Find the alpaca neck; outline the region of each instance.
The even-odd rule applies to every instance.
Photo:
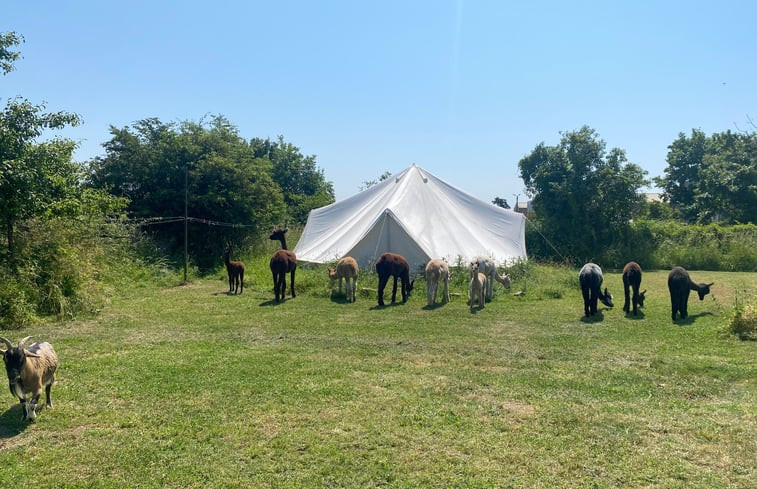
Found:
[[[282,236],[279,240],[280,240],[281,246],[283,250],[288,250],[286,243],[285,237]]]

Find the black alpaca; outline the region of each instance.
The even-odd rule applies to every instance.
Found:
[[[598,300],[608,307],[613,307],[612,296],[605,287],[604,294],[601,290],[603,279],[601,268],[597,265],[593,263],[587,263],[581,269],[579,273],[579,281],[582,291],[584,303],[584,312],[587,317],[594,315],[597,311],[597,302]]]
[[[378,306],[384,306],[383,296],[385,287],[388,281],[390,276],[394,276],[392,295],[392,303],[396,301],[397,285],[398,278],[401,282],[401,289],[402,301],[404,304],[413,288],[414,282],[409,280],[409,265],[407,261],[403,256],[393,253],[387,253],[382,254],[375,264],[375,268],[379,278],[378,293]]]
[[[646,290],[640,293],[639,290],[642,277],[642,269],[638,263],[631,261],[625,265],[622,276],[625,300],[624,302],[623,311],[629,313],[631,300],[629,288],[633,290],[632,303],[634,317],[637,314],[637,307],[643,307],[644,303]]]
[[[230,260],[230,257],[232,249],[231,245],[228,245],[224,253],[224,261],[227,270],[229,285],[229,293],[242,294],[244,287],[244,278],[245,266],[243,262]]]
[[[710,287],[715,283],[706,284],[702,283],[696,284],[690,277],[688,271],[681,267],[675,267],[670,272],[668,278],[668,286],[671,298],[672,320],[675,321],[677,313],[680,313],[680,318],[684,319],[688,316],[687,309],[687,304],[690,291],[694,290],[698,292],[700,301],[704,299],[704,296],[710,293]]]
[[[291,296],[296,298],[295,289],[295,273],[297,265],[296,256],[293,252],[288,250],[286,245],[285,234],[288,230],[279,228],[275,228],[269,238],[271,240],[279,240],[281,244],[282,249],[274,253],[270,261],[270,267],[273,277],[275,297],[276,302],[283,301],[285,297],[286,289],[286,274],[290,272],[291,290]]]

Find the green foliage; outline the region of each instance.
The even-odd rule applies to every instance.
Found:
[[[333,184],[325,180],[324,172],[317,167],[314,155],[304,156],[297,147],[285,141],[282,135],[276,140],[254,138],[249,142],[255,157],[270,159],[272,167],[272,177],[282,191],[284,201],[287,207],[287,218],[291,219],[298,224],[305,224],[310,210],[330,204],[334,202],[334,195]]]
[[[757,212],[757,133],[735,133],[728,131],[707,137],[702,131],[694,129],[688,138],[683,132],[669,147],[665,177],[655,179],[657,184],[664,189],[665,196],[683,219],[690,223],[706,223],[717,221],[728,223],[753,223]]]
[[[24,285],[17,275],[9,273],[5,270],[0,270],[0,329],[14,330],[23,328],[29,325],[35,319],[34,306],[29,300]]]
[[[751,304],[745,304],[741,303],[736,305],[728,321],[727,328],[728,333],[736,336],[742,340],[748,340],[757,341],[757,300]]]
[[[0,70],[2,74],[6,75],[15,69],[14,62],[20,59],[21,57],[20,53],[9,49],[24,42],[24,37],[12,31],[9,32],[0,33]]]
[[[549,242],[560,242],[562,255],[570,257],[578,263],[596,257],[597,251],[616,245],[616,236],[624,231],[630,220],[642,213],[644,202],[639,190],[646,182],[644,178],[645,172],[637,165],[627,162],[624,151],[616,148],[606,153],[604,141],[600,140],[594,130],[585,126],[577,131],[564,133],[559,145],[551,147],[540,144],[528,155],[519,161],[520,175],[532,199],[534,213],[531,218]]]
[[[70,161],[76,144],[67,139],[55,139],[41,143],[35,143],[45,130],[62,128],[80,123],[79,116],[65,112],[44,113],[44,105],[34,105],[28,101],[16,98],[8,101],[0,117],[0,220],[3,224],[4,235],[10,260],[14,262],[14,233],[18,224],[25,220],[51,212],[62,202],[73,198],[77,191],[81,172],[79,166]]]

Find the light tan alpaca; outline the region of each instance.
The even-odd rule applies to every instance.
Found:
[[[485,274],[479,272],[479,263],[474,261],[470,265],[470,273],[469,298],[469,304],[472,310],[476,301],[478,301],[479,305],[479,310],[485,308],[485,295],[487,283],[487,278]]]
[[[499,275],[496,265],[492,259],[488,257],[478,256],[473,259],[474,261],[479,263],[479,272],[484,273],[488,278],[486,290],[486,299],[490,301],[493,296],[493,284],[495,280],[509,289],[511,286],[511,278],[506,274],[503,276]]]
[[[333,281],[338,279],[338,284],[339,292],[341,295],[342,289],[342,280],[346,280],[346,294],[348,302],[356,302],[356,294],[358,274],[359,269],[357,261],[353,258],[348,256],[341,259],[337,264],[336,269],[328,269],[329,278]]]
[[[428,263],[425,269],[426,285],[427,301],[429,306],[435,303],[440,280],[443,283],[443,302],[450,302],[449,289],[450,272],[447,263],[440,259],[431,259]]]

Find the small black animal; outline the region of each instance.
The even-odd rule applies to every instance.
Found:
[[[637,307],[643,307],[644,303],[646,290],[639,292],[640,285],[642,277],[642,270],[638,263],[631,261],[625,265],[622,275],[624,290],[625,301],[624,302],[623,311],[629,313],[631,299],[630,296],[629,288],[631,288],[633,292],[632,303],[634,316],[637,315]]]
[[[689,272],[682,267],[674,267],[669,274],[668,279],[668,286],[671,298],[672,320],[676,321],[676,316],[679,312],[681,319],[685,319],[688,315],[687,310],[687,305],[689,294],[691,290],[697,290],[701,302],[710,291],[710,287],[715,283],[706,284],[702,283],[696,284],[690,277]]]
[[[603,279],[601,268],[597,265],[593,263],[587,263],[581,269],[579,273],[579,281],[582,291],[584,303],[584,312],[587,317],[594,315],[597,311],[597,302],[598,300],[608,307],[613,307],[612,296],[605,287],[604,294],[601,290]]]

